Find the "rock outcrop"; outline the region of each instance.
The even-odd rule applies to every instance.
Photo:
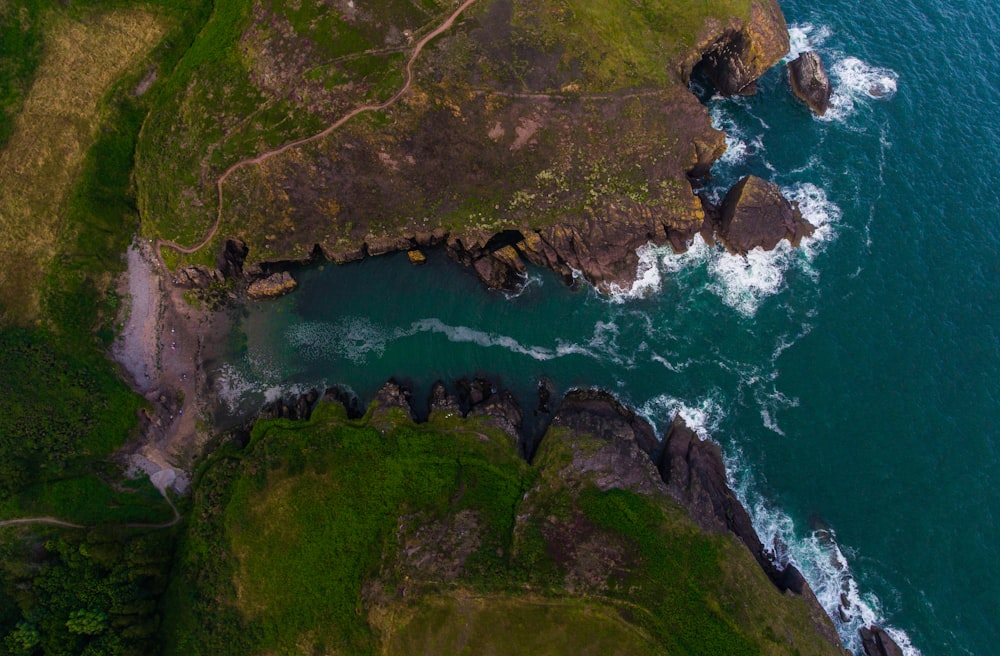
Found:
[[[743,255],[756,247],[771,251],[782,239],[786,239],[794,246],[798,246],[802,238],[811,234],[816,228],[801,216],[797,203],[790,203],[775,184],[765,181],[755,176],[746,176],[730,190],[723,201],[718,235],[730,253]]]
[[[259,300],[279,297],[292,291],[297,287],[297,283],[288,271],[284,271],[279,273],[275,273],[262,279],[252,282],[247,289],[247,293],[248,297],[254,300]]]
[[[243,266],[249,251],[249,249],[245,242],[237,238],[230,238],[226,240],[224,245],[216,260],[216,265],[219,271],[227,278],[240,278],[243,273]]]
[[[862,646],[866,656],[903,656],[903,651],[891,637],[880,626],[873,625],[869,628],[863,628],[859,629],[859,634],[862,640]]]
[[[749,95],[756,92],[756,81],[766,70],[779,61],[789,51],[789,38],[785,19],[776,3],[760,2],[752,6],[750,20],[736,29],[727,29],[706,48],[701,63],[704,71],[720,93],[724,95]]]
[[[184,288],[197,289],[205,289],[214,284],[219,284],[225,281],[222,274],[216,269],[201,265],[190,265],[179,268],[174,275],[174,284]]]
[[[616,400],[612,395],[600,390],[576,390],[568,393],[560,403],[539,449],[546,450],[546,440],[558,439],[568,441],[573,458],[560,475],[575,480],[588,479],[601,490],[623,489],[647,496],[653,496],[663,493],[663,484],[649,455],[658,443],[654,431],[648,423]],[[592,446],[581,447],[583,441]]]
[[[315,388],[304,394],[292,397],[279,399],[265,404],[259,412],[259,419],[274,419],[281,418],[293,420],[304,420],[310,417],[313,409],[321,396]]]
[[[832,91],[829,78],[820,58],[815,52],[808,51],[802,53],[794,60],[787,64],[791,86],[795,95],[802,100],[819,116],[823,116],[828,109]]]

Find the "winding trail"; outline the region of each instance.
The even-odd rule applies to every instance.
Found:
[[[155,252],[162,267],[166,269],[162,257],[162,247],[169,247],[182,254],[192,254],[204,247],[213,239],[221,223],[223,208],[223,186],[228,177],[237,170],[249,165],[256,165],[296,147],[324,138],[353,118],[365,112],[381,111],[391,106],[403,97],[410,88],[413,81],[413,66],[425,46],[432,40],[450,28],[454,22],[475,0],[465,0],[462,4],[440,25],[417,42],[405,66],[406,80],[402,87],[390,98],[382,103],[360,106],[342,117],[319,133],[287,143],[277,148],[237,162],[224,171],[217,181],[218,205],[216,218],[209,231],[201,242],[193,246],[185,247],[172,241],[160,239],[156,241]]]
[[[11,526],[41,524],[66,528],[85,529],[91,528],[97,525],[86,525],[74,523],[47,516],[39,516],[4,520],[0,520],[0,528]],[[141,523],[137,522],[127,523],[121,525],[127,528],[154,529],[164,529],[176,525],[182,517],[175,505],[168,495],[163,494],[164,499],[170,507],[174,515],[172,519],[162,523]]]

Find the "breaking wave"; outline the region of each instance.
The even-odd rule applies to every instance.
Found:
[[[822,58],[827,66],[833,89],[829,109],[823,117],[816,116],[816,120],[843,122],[855,112],[859,105],[872,100],[890,100],[897,92],[898,74],[891,69],[872,65],[856,57],[824,47],[831,34],[829,27],[803,23],[790,25],[789,30],[791,49],[785,60],[790,60],[809,50],[816,51]]]
[[[837,542],[835,531],[819,522],[806,534],[798,530],[792,518],[763,499],[753,488],[751,477],[744,475],[749,470],[742,461],[742,454],[737,451],[734,455],[726,457],[727,478],[737,497],[750,514],[754,528],[765,547],[773,553],[778,563],[783,566],[791,564],[801,571],[824,609],[831,618],[845,647],[853,653],[863,653],[858,630],[873,624],[881,625],[899,645],[906,656],[921,656],[905,632],[886,623],[880,600],[873,593],[860,591],[847,557]]]

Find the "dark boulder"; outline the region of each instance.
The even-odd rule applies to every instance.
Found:
[[[803,52],[799,57],[787,64],[791,86],[795,95],[806,103],[816,114],[823,116],[828,108],[832,92],[830,81],[820,58],[815,52]]]
[[[260,419],[274,419],[281,418],[293,420],[304,420],[309,418],[320,396],[315,388],[306,393],[288,398],[280,399],[267,403],[263,406],[259,414]]]
[[[744,255],[757,246],[770,251],[783,239],[787,239],[796,247],[803,237],[810,235],[816,228],[801,216],[797,203],[790,203],[782,194],[777,185],[754,176],[746,176],[730,189],[722,204],[720,221],[719,236],[730,253]]]
[[[903,656],[903,651],[887,633],[877,625],[873,625],[869,628],[863,628],[859,629],[859,634],[862,640],[862,645],[866,656]]]
[[[216,261],[216,266],[223,276],[230,278],[238,278],[242,276],[244,263],[249,252],[248,246],[241,240],[237,238],[228,238],[223,248]]]

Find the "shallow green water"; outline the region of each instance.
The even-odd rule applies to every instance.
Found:
[[[848,640],[862,621],[884,621],[923,654],[991,653],[1000,639],[1000,565],[995,557],[1000,538],[1000,433],[994,420],[1000,396],[996,188],[1000,188],[996,111],[999,81],[998,8],[962,2],[852,3],[836,0],[826,3],[784,2],[796,46],[818,49],[835,81],[835,108],[825,121],[814,118],[790,96],[781,69],[767,74],[756,98],[709,101],[715,122],[731,134],[730,152],[714,169],[720,189],[750,171],[776,181],[822,229],[804,250],[751,255],[746,264],[697,243],[684,257],[649,250],[639,298],[602,299],[586,288],[570,291],[548,272],[532,270],[527,288],[515,299],[484,291],[473,277],[436,254],[425,268],[412,268],[402,255],[301,271],[299,292],[252,309],[243,324],[247,346],[219,370],[219,386],[234,407],[254,408],[266,395],[343,382],[366,400],[390,376],[410,381],[422,405],[432,382],[489,372],[533,409],[535,386],[543,376],[559,390],[588,384],[612,390],[662,428],[677,411],[724,447],[733,479],[766,541],[776,534],[778,555],[799,564],[832,612],[843,591],[852,599],[854,616],[839,628]],[[811,533],[821,523],[833,528],[837,543],[827,545]]]

